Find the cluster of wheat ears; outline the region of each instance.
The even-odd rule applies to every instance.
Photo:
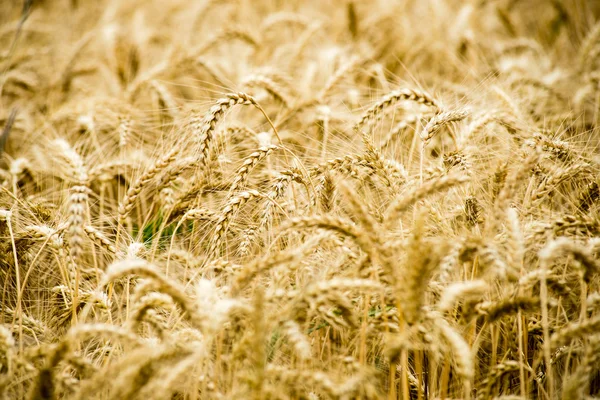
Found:
[[[580,0],[322,0],[300,1],[254,0],[158,1],[29,0],[0,3],[0,285],[0,394],[7,399],[460,399],[586,399],[600,395],[600,222],[599,216],[600,30],[598,5]]]

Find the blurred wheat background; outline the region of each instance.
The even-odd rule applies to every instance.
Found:
[[[587,399],[600,398],[600,234],[598,174],[600,170],[600,2],[578,0],[303,0],[147,0],[5,0],[0,3],[0,393],[4,399]]]

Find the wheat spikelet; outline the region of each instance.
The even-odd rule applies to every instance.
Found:
[[[139,392],[143,392],[152,381],[152,377],[156,375],[160,376],[159,371],[163,368],[167,368],[171,367],[182,359],[186,358],[190,354],[190,350],[176,347],[178,346],[159,345],[147,350],[139,350],[140,356],[136,363],[129,363],[121,372],[112,383],[111,388],[111,394],[116,398],[129,398]],[[148,370],[154,372],[149,374]]]
[[[552,231],[552,234],[556,236],[579,235],[593,235],[599,231],[599,227],[598,223],[595,219],[580,215],[576,216],[567,214],[556,218],[551,224],[543,225],[534,233],[539,233],[543,234],[548,230]]]
[[[12,351],[12,347],[14,346],[15,342],[11,332],[3,325],[0,328],[0,354],[8,360],[10,356],[10,352]]]
[[[469,154],[465,150],[456,150],[448,154],[444,154],[443,159],[443,165],[445,169],[449,172],[455,167],[459,167],[460,170],[468,174],[472,173],[472,164],[469,159]]]
[[[171,245],[168,250],[168,251],[160,253],[158,256],[160,260],[166,260],[166,270],[167,276],[169,271],[169,263],[171,259],[187,269],[190,268],[194,270],[198,270],[200,268],[205,264],[207,260],[205,256],[200,256],[194,254],[190,251],[179,248],[174,248],[173,241],[172,241]],[[230,265],[227,262],[224,266]]]
[[[505,215],[505,211],[508,207],[511,199],[513,197],[518,186],[527,176],[530,172],[532,167],[536,165],[539,160],[539,156],[538,152],[534,152],[524,160],[522,164],[509,175],[503,172],[498,176],[503,182],[498,182],[499,184],[503,183],[503,184],[495,200],[496,207],[498,216],[497,215],[498,221],[502,216],[499,214]]]
[[[32,91],[39,86],[39,79],[37,76],[30,73],[24,73],[16,70],[6,72],[4,79],[4,86],[8,87],[13,86],[18,86],[28,91]]]
[[[74,318],[75,314],[85,316],[86,312],[86,308],[92,308],[96,311],[106,311],[110,309],[112,303],[103,292],[92,291],[80,288],[77,291],[71,290],[70,286],[60,285],[51,289],[51,291],[60,302],[64,304],[64,308],[55,310],[55,315],[51,318],[52,325],[60,327],[64,326]]]
[[[374,217],[365,205],[361,203],[355,191],[349,185],[342,181],[338,186],[344,197],[348,202],[360,226],[368,232],[375,236],[377,232],[376,228],[378,224]]]
[[[23,156],[12,161],[10,164],[9,170],[10,174],[17,178],[25,172],[31,169],[31,165],[29,161],[25,158]]]
[[[117,250],[114,244],[103,233],[92,226],[88,225],[84,226],[84,230],[88,237],[95,243],[100,247],[103,247],[111,253],[116,254]]]
[[[193,220],[211,220],[215,219],[215,212],[212,211],[206,208],[195,208],[187,211],[181,219],[182,222]]]
[[[168,187],[160,189],[159,196],[159,201],[162,206],[166,209],[171,209],[175,204],[174,190],[170,187]]]
[[[357,279],[335,278],[330,280],[316,283],[305,290],[305,296],[310,297],[317,297],[321,296],[326,297],[337,292],[351,290],[357,290],[377,292],[381,291],[383,287],[382,285],[375,281],[366,279]]]
[[[126,259],[142,259],[144,255],[146,248],[145,244],[140,242],[134,241],[128,245],[124,256],[125,256]]]
[[[447,283],[450,279],[452,272],[456,269],[458,262],[459,257],[462,250],[465,245],[464,241],[459,240],[452,245],[445,256],[440,260],[439,268],[439,274],[437,280],[440,283]]]
[[[489,267],[493,273],[493,276],[500,280],[507,279],[514,279],[515,272],[512,267],[508,265],[504,259],[500,255],[497,249],[491,243],[488,243],[477,246],[477,253],[480,258],[479,262],[482,267]]]
[[[176,390],[176,382],[184,373],[188,372],[199,362],[206,356],[204,347],[200,347],[195,349],[186,356],[177,358],[176,364],[171,368],[165,367],[158,371],[155,378],[145,386],[141,392],[141,394],[147,397],[162,398],[169,398]]]

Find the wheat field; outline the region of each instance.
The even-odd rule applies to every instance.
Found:
[[[600,399],[600,186],[600,6],[593,0],[197,0],[7,0],[0,2],[0,393],[3,399]]]

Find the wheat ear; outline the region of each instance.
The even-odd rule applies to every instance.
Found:
[[[259,108],[258,104],[254,98],[242,92],[228,94],[226,97],[217,100],[216,104],[212,106],[208,112],[201,121],[197,118],[193,118],[191,125],[193,135],[199,146],[200,154],[200,163],[203,165],[207,163],[209,156],[210,146],[213,139],[213,133],[218,123],[227,111],[236,105],[252,105]]]
[[[260,148],[248,156],[244,161],[242,166],[236,171],[234,179],[229,191],[230,194],[235,192],[239,188],[243,186],[253,168],[262,160],[270,155],[274,151],[278,149],[279,147],[272,145]]]
[[[179,150],[175,145],[162,157],[157,160],[137,179],[131,184],[119,205],[118,212],[119,214],[118,219],[120,224],[123,224],[132,210],[136,201],[144,187],[173,162],[178,157]]]
[[[394,224],[399,220],[400,214],[413,204],[427,196],[433,193],[445,190],[454,186],[465,183],[469,181],[469,177],[460,175],[447,175],[426,182],[402,196],[396,198],[387,208],[385,220],[388,227],[392,226]]]
[[[461,121],[467,118],[471,114],[470,110],[466,109],[459,109],[440,113],[431,118],[425,127],[420,133],[420,137],[423,141],[423,145],[426,146],[443,126],[449,123]]]
[[[415,89],[401,89],[390,92],[373,105],[362,115],[360,119],[355,125],[354,129],[359,130],[366,125],[370,125],[377,121],[385,110],[401,101],[411,101],[431,107],[438,107],[437,101],[431,96],[425,92]]]
[[[209,260],[217,257],[219,249],[227,232],[233,216],[239,209],[239,208],[252,199],[256,198],[263,197],[257,190],[249,190],[240,193],[230,199],[228,203],[223,210],[221,215],[217,221],[211,241],[211,245],[209,251]]]

